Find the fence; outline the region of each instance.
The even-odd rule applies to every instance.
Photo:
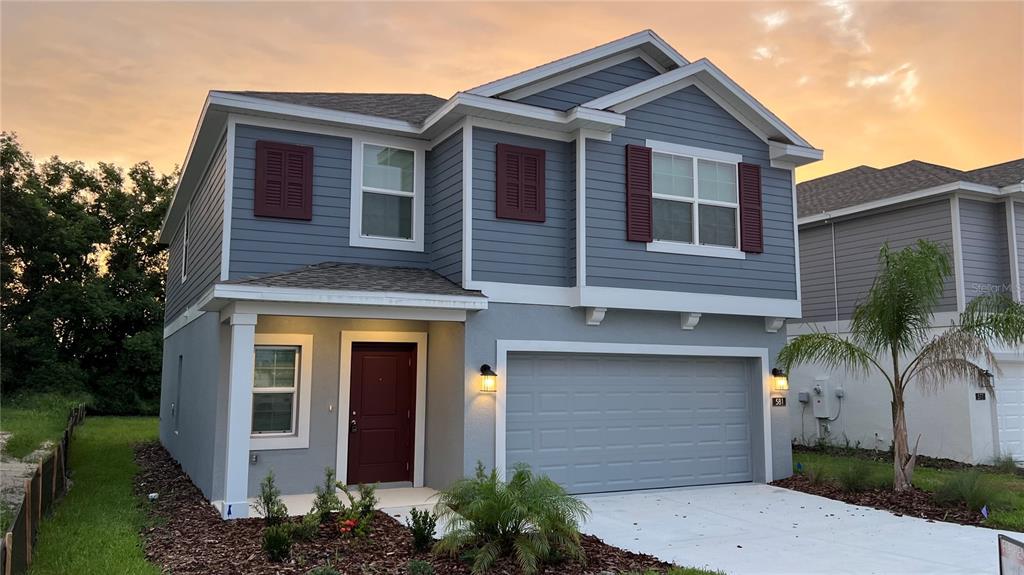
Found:
[[[41,461],[31,478],[25,480],[25,492],[21,503],[8,530],[0,544],[0,575],[19,575],[25,573],[32,562],[33,548],[40,522],[53,505],[68,489],[68,457],[70,444],[75,428],[83,421],[85,414],[85,407],[76,407],[69,412],[68,423],[61,440],[52,453]]]

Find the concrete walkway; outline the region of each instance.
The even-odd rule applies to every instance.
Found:
[[[647,491],[583,496],[594,514],[582,530],[596,535],[608,543],[682,565],[720,569],[731,575],[760,574],[955,574],[974,575],[998,573],[997,542],[998,531],[906,517],[766,485],[742,484],[732,485]],[[1024,535],[1004,532],[1020,540]]]

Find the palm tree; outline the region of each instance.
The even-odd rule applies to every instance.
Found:
[[[938,335],[933,335],[934,310],[942,294],[945,279],[951,274],[948,252],[945,247],[920,239],[917,244],[895,252],[886,243],[880,250],[878,273],[866,297],[853,311],[848,337],[822,331],[794,337],[780,352],[778,361],[787,370],[802,363],[819,362],[833,369],[843,369],[852,375],[867,375],[877,369],[890,387],[894,461],[894,491],[901,492],[910,489],[916,460],[919,435],[913,449],[909,449],[905,410],[905,391],[912,382],[938,389],[951,382],[974,384],[992,391],[991,374],[982,366],[987,365],[1000,372],[990,345],[1018,346],[1024,341],[1024,305],[1001,293],[983,295],[972,300],[956,321]],[[905,365],[900,364],[904,358],[910,358]]]

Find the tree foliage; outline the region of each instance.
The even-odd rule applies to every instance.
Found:
[[[854,308],[848,338],[823,331],[796,336],[779,352],[779,363],[787,369],[799,364],[817,361],[831,368],[842,369],[854,375],[880,374],[890,387],[894,461],[894,488],[898,491],[910,489],[917,452],[909,447],[905,410],[905,391],[912,382],[938,389],[949,383],[969,383],[986,388],[992,387],[986,365],[998,372],[998,363],[990,346],[997,345],[1013,348],[1024,343],[1024,304],[1015,301],[1005,294],[991,294],[975,297],[960,315],[958,321],[944,329],[934,324],[934,310],[940,300],[946,279],[952,272],[947,249],[932,242],[921,240],[915,245],[895,252],[886,244],[880,249],[878,273],[866,297]]]
[[[14,134],[0,133],[0,163],[2,167],[0,230],[0,278],[2,285],[0,356],[0,384],[4,393],[58,391],[90,394],[98,411],[113,413],[153,413],[157,408],[159,396],[166,252],[157,242],[157,235],[178,176],[158,174],[148,162],[139,163],[126,171],[105,162],[90,170],[81,162],[53,158],[37,164],[22,148]]]

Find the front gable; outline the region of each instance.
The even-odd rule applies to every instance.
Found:
[[[519,98],[511,98],[526,104],[535,105],[563,111],[659,75],[659,71],[644,59],[639,57],[635,57],[626,61],[612,65],[579,78],[568,81],[536,93]]]

